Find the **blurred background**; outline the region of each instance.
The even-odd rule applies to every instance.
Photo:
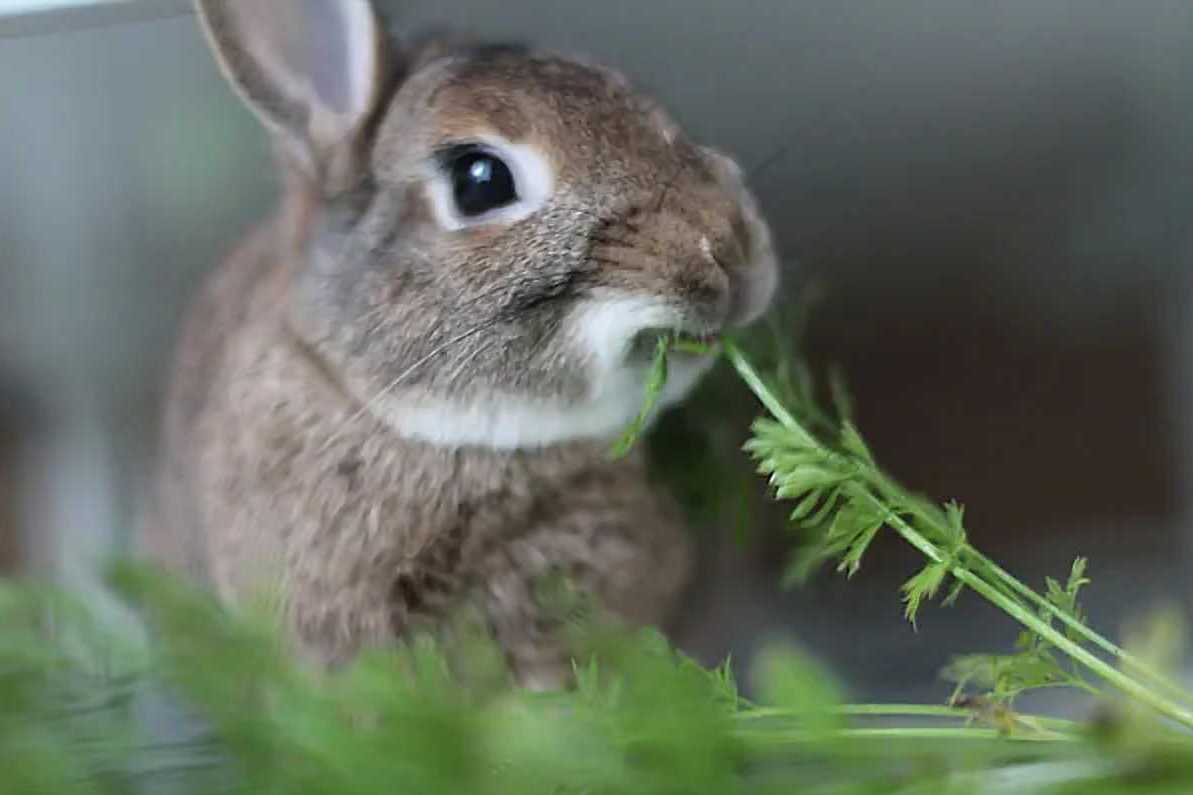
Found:
[[[904,0],[900,2],[624,0],[401,0],[383,5],[403,31],[444,27],[586,53],[618,66],[662,98],[696,138],[734,153],[747,168],[780,242],[790,291],[814,283],[821,293],[806,339],[815,360],[842,364],[857,400],[860,424],[887,467],[921,491],[966,502],[973,540],[989,554],[1032,581],[1065,572],[1074,553],[1093,558],[1089,611],[1112,635],[1139,612],[1163,603],[1189,604],[1193,543],[1193,149],[1193,6],[1185,0],[1121,2]],[[126,546],[152,462],[159,398],[179,317],[202,276],[273,201],[277,187],[263,134],[223,83],[184,1],[0,0],[0,571],[47,574],[89,588],[96,559]],[[897,588],[917,561],[896,543],[879,544],[853,583],[825,576],[804,590],[782,593],[776,585],[790,541],[767,523],[742,547],[725,527],[705,529],[703,577],[691,596],[681,635],[687,647],[707,660],[746,659],[763,639],[778,635],[802,644],[836,668],[857,698],[942,699],[948,691],[935,674],[951,653],[1010,646],[1016,630],[971,596],[949,610],[927,610],[916,633],[902,620]]]

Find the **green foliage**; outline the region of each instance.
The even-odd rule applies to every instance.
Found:
[[[121,564],[111,574],[113,591],[144,615],[152,639],[134,643],[59,593],[12,587],[0,598],[0,734],[6,769],[0,792],[70,795],[121,793],[380,793],[739,793],[800,792],[813,777],[819,793],[883,792],[892,780],[914,780],[924,769],[943,780],[1003,759],[1009,752],[987,730],[965,726],[963,712],[937,711],[936,746],[899,745],[865,727],[867,716],[840,706],[839,687],[814,663],[788,650],[762,653],[755,677],[766,708],[742,700],[730,663],[710,671],[672,650],[656,632],[629,633],[598,624],[589,625],[575,664],[575,688],[561,693],[529,693],[510,688],[502,675],[476,675],[476,657],[501,666],[486,632],[452,631],[452,645],[421,635],[398,647],[366,653],[346,669],[324,674],[297,662],[271,623],[262,616],[232,613],[209,596],[149,569]],[[145,697],[169,691],[207,727],[199,737],[176,743],[156,740],[145,721]],[[1023,731],[1014,754],[1044,758],[1046,748],[1035,729]],[[873,711],[878,718],[900,714],[897,708]],[[870,760],[864,772],[854,767],[858,758]]]
[[[821,387],[782,333],[751,360],[732,340],[725,343],[728,360],[770,415],[755,422],[746,449],[778,500],[787,501],[800,542],[786,576],[797,583],[827,562],[852,578],[879,532],[893,532],[925,556],[925,566],[901,587],[906,615],[914,624],[924,604],[943,594],[946,605],[968,588],[1024,627],[1014,654],[973,654],[954,660],[945,674],[958,684],[949,705],[843,705],[841,689],[818,664],[789,649],[761,652],[751,679],[759,704],[744,698],[730,662],[709,671],[673,650],[657,632],[629,632],[600,622],[599,611],[564,579],[544,580],[536,595],[573,642],[575,686],[561,693],[532,693],[513,688],[501,654],[480,618],[463,609],[434,637],[419,634],[392,648],[372,650],[341,670],[323,672],[300,663],[271,619],[268,602],[234,612],[182,583],[142,566],[119,565],[110,572],[111,591],[145,617],[149,638],[98,621],[88,608],[55,589],[0,585],[0,794],[95,795],[150,793],[210,794],[534,793],[569,795],[696,793],[980,793],[999,776],[1021,776],[995,792],[1182,793],[1193,791],[1193,698],[1168,676],[1180,646],[1176,620],[1166,617],[1121,649],[1090,629],[1078,597],[1090,580],[1079,557],[1064,583],[1047,578],[1042,595],[1023,584],[969,544],[961,505],[935,502],[906,490],[882,470],[854,423],[851,402],[839,375],[828,379],[831,411],[816,403]],[[1104,709],[1089,727],[1014,711],[1016,696],[1043,687],[1068,687],[1101,697]],[[169,697],[203,726],[198,737],[163,742],[146,719],[146,703]],[[614,451],[623,455],[641,432],[666,382],[666,355],[688,342],[666,337],[657,346],[642,411]],[[1054,776],[1052,784],[1029,786],[1035,771]],[[711,465],[712,481],[729,479]]]
[[[677,406],[662,414],[650,429],[646,445],[653,478],[677,496],[695,525],[716,527],[719,532],[730,526],[740,544],[749,542],[763,498],[749,460],[737,454],[749,431],[752,408],[732,367],[718,366]],[[772,384],[782,395],[809,396],[816,385],[810,367],[794,353],[804,332],[807,305],[818,297],[814,290],[804,290],[798,303],[774,311],[762,322],[734,337],[737,344],[748,345],[752,356],[768,374]],[[717,353],[716,346],[679,337],[674,338],[668,350],[703,356]],[[838,372],[839,396],[847,405],[850,401]],[[643,405],[653,405],[652,390],[648,384]]]
[[[792,525],[802,531],[801,543],[787,571],[786,584],[802,583],[824,563],[836,559],[838,571],[854,576],[860,569],[864,555],[880,530],[893,519],[915,523],[917,530],[942,553],[903,586],[908,619],[914,622],[921,604],[935,595],[950,575],[951,563],[967,545],[962,509],[952,502],[941,507],[902,489],[880,470],[856,426],[842,418],[833,430],[817,432],[814,428],[830,426],[827,413],[800,401],[813,399],[809,395],[784,404],[766,389],[765,382],[741,357],[734,362],[747,368],[742,377],[766,395],[765,401],[775,417],[755,420],[752,437],[744,448],[756,460],[759,473],[767,478],[776,499],[791,501],[795,506],[789,517]],[[813,417],[813,422],[802,422],[796,417]]]
[[[799,581],[829,559],[838,561],[838,571],[856,574],[866,551],[882,528],[890,529],[926,557],[925,567],[902,586],[906,617],[914,624],[922,604],[935,597],[952,580],[945,602],[951,605],[964,587],[974,591],[1024,626],[1016,654],[1007,655],[971,655],[955,661],[945,673],[959,684],[955,698],[969,684],[988,689],[984,697],[1006,704],[1027,690],[1068,685],[1095,694],[1102,692],[1084,676],[1089,673],[1120,692],[1193,730],[1192,698],[1179,686],[1089,628],[1077,602],[1078,592],[1087,582],[1084,559],[1077,560],[1064,587],[1049,578],[1044,595],[1036,593],[970,545],[964,524],[964,510],[956,503],[937,504],[906,489],[880,468],[852,421],[844,416],[832,417],[816,406],[814,389],[784,389],[782,398],[768,384],[784,382],[780,375],[762,376],[738,346],[727,342],[726,351],[737,372],[771,416],[757,421],[747,448],[778,499],[792,501],[791,523],[802,532],[803,542],[788,571],[788,580]]]
[[[1037,689],[1069,686],[1100,696],[1098,689],[1085,680],[1081,672],[1052,642],[1038,633],[1024,630],[1016,641],[1017,653],[1009,655],[985,654],[966,655],[953,660],[943,673],[944,678],[955,683],[954,701],[970,686],[983,689],[988,697],[999,703],[1010,705],[1020,694]],[[1046,578],[1046,599],[1049,605],[1084,625],[1084,615],[1077,598],[1080,590],[1091,581],[1085,575],[1087,560],[1078,557],[1074,562],[1067,582],[1063,587],[1053,578]],[[1082,640],[1081,634],[1071,626],[1065,625],[1060,630],[1069,641],[1079,644]],[[1054,620],[1053,611],[1042,606],[1038,612],[1040,621],[1052,628]]]
[[[621,458],[628,454],[642,433],[649,419],[654,412],[667,380],[667,358],[670,350],[677,342],[673,335],[661,335],[657,341],[655,351],[645,384],[644,398],[640,410],[612,447],[611,454],[614,458]]]
[[[1193,743],[1164,733],[1092,733],[1072,724],[993,709],[841,704],[841,689],[820,666],[790,649],[763,650],[752,676],[762,706],[742,699],[730,663],[708,671],[676,652],[657,634],[590,625],[575,664],[575,688],[562,693],[529,693],[508,687],[503,676],[475,676],[474,657],[501,664],[485,632],[454,631],[455,649],[428,637],[364,655],[345,669],[323,674],[297,663],[274,627],[261,616],[232,613],[209,597],[153,571],[125,565],[114,570],[114,591],[137,607],[152,629],[151,641],[135,643],[59,593],[9,587],[0,600],[0,742],[6,764],[0,792],[58,795],[159,793],[459,793],[642,793],[798,793],[983,792],[986,773],[1026,764],[1064,764],[1079,771],[1084,783],[1108,793],[1180,791],[1193,782]],[[144,697],[166,688],[207,726],[200,736],[176,743],[156,738],[145,720]],[[1141,774],[1156,788],[1136,790]]]

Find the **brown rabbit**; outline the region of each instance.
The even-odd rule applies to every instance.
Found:
[[[670,501],[648,485],[641,459],[610,460],[609,443],[638,411],[656,337],[666,330],[704,338],[758,317],[773,295],[777,271],[769,232],[732,161],[687,140],[659,107],[609,70],[529,49],[434,42],[404,50],[387,37],[366,0],[199,0],[200,15],[227,78],[275,138],[287,184],[279,213],[238,248],[207,285],[186,326],[166,411],[161,482],[144,541],[154,556],[184,568],[234,601],[280,581],[285,617],[304,651],[327,663],[342,662],[363,646],[391,642],[417,619],[434,620],[465,600],[480,607],[523,684],[552,687],[565,679],[566,662],[532,591],[541,576],[560,571],[630,624],[663,622],[680,594],[691,561],[685,533]],[[709,366],[710,356],[674,355],[663,404],[679,400]]]

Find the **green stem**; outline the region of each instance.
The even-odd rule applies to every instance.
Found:
[[[978,576],[955,561],[949,561],[939,549],[868,489],[858,489],[858,494],[885,516],[887,525],[930,560],[937,563],[951,562],[950,572],[955,578],[1002,610],[1022,625],[1046,640],[1106,682],[1187,728],[1193,729],[1193,713],[1114,668],[1062,634],[1011,595]],[[724,345],[726,354],[739,374],[761,402],[781,424],[818,449],[825,450],[771,392],[738,348],[727,340]],[[1025,590],[1031,590],[1020,583]],[[1103,639],[1108,646],[1114,646]]]
[[[1187,728],[1193,729],[1193,713],[1155,692],[1111,666],[1059,632],[1029,609],[959,564],[955,564],[949,569],[955,578],[1005,612],[1021,624],[1052,644],[1106,682]],[[887,524],[934,562],[945,562],[945,557],[926,539],[900,517],[890,512],[886,505],[872,495],[866,494],[876,509],[887,511]]]
[[[787,744],[785,743],[847,739],[928,740],[1002,740],[1026,742],[1078,742],[1079,738],[1058,734],[1036,735],[1008,735],[997,729],[954,727],[894,727],[890,728],[860,728],[828,730],[821,732],[813,730],[798,730],[784,731],[736,730],[735,735],[740,738],[762,743]]]
[[[972,717],[973,713],[964,709],[942,705],[904,704],[847,704],[831,709],[834,714],[862,717],[913,717],[963,719]],[[745,720],[777,718],[799,718],[807,715],[803,711],[776,707],[758,707],[741,712],[735,717]]]
[[[997,578],[1014,592],[1027,599],[1121,663],[1166,691],[1170,697],[1186,701],[1193,699],[1190,693],[1156,670],[1074,618],[1067,612],[1054,605],[979,551],[967,545],[967,552],[973,556]]]
[[[971,545],[965,544],[964,551],[1012,593],[1024,598],[1059,621],[1086,640],[1167,693],[1168,697],[1188,703],[1193,697],[1186,690],[1069,614],[1028,586]],[[888,499],[897,496],[902,487],[880,471],[872,468],[869,474],[874,485]],[[930,523],[943,536],[950,531],[939,520],[925,515],[924,521]]]
[[[1050,689],[1077,688],[1096,698],[1104,698],[1104,693],[1099,689],[1079,678],[1045,684],[1041,684],[1015,689],[1008,689],[1005,694],[1011,698],[1018,697],[1021,693],[1029,691],[1034,692]]]
[[[932,718],[956,720],[973,720],[976,712],[964,708],[927,704],[845,704],[832,710],[835,714],[853,717],[879,717]],[[1016,721],[1028,722],[1056,731],[1076,733],[1082,729],[1081,724],[1070,720],[1017,712],[1012,714]],[[802,711],[783,708],[759,707],[750,709],[737,714],[736,718],[743,721],[783,718],[798,719],[806,715]]]
[[[840,706],[839,711],[843,714],[862,717],[886,717],[890,716],[913,717],[934,717],[966,719],[972,717],[972,712],[959,708],[940,705],[906,704],[853,704]]]
[[[1012,575],[988,557],[971,545],[966,544],[963,551],[980,566],[987,570],[988,574],[1011,593],[1027,600],[1059,621],[1086,640],[1155,686],[1165,691],[1169,698],[1188,703],[1193,697],[1186,690],[1069,614]],[[873,483],[888,500],[898,494],[901,487],[880,471],[872,470],[870,474]],[[949,532],[938,520],[931,517],[921,517],[943,535]]]
[[[1011,593],[1027,600],[1059,621],[1086,640],[1166,693],[1169,698],[1187,703],[1193,700],[1193,696],[1185,689],[1084,624],[1025,584],[971,545],[965,544],[964,552]],[[874,486],[888,499],[897,497],[902,487],[879,470],[872,469],[868,472]],[[941,535],[948,535],[949,529],[941,525],[941,520],[923,515],[922,520],[932,525]]]
[[[808,444],[819,449],[824,449],[814,437],[808,433],[796,419],[773,394],[734,343],[724,339],[723,344],[724,352],[742,379],[767,409],[784,427],[797,434]]]

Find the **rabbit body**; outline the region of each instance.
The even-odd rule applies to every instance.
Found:
[[[343,662],[365,646],[389,643],[420,622],[435,623],[466,602],[479,606],[521,682],[557,686],[568,674],[566,655],[534,591],[542,577],[560,573],[630,624],[663,624],[681,596],[692,557],[678,512],[668,496],[649,483],[641,455],[611,460],[609,442],[637,412],[655,338],[665,330],[705,336],[754,319],[774,291],[776,268],[768,231],[731,160],[687,141],[665,114],[613,72],[557,56],[522,50],[434,44],[397,54],[364,1],[201,0],[199,10],[226,75],[275,137],[287,183],[280,211],[235,251],[207,284],[187,320],[167,401],[158,496],[143,537],[152,555],[186,570],[234,602],[277,587],[286,621],[303,651],[328,664]],[[710,365],[710,357],[676,355],[662,404],[681,399]]]
[[[556,685],[566,673],[561,649],[540,617],[533,591],[540,577],[561,571],[610,610],[638,624],[665,620],[683,585],[689,562],[688,542],[671,501],[648,485],[640,456],[611,462],[605,442],[581,441],[528,451],[443,446],[404,438],[359,408],[289,327],[286,298],[291,275],[276,255],[275,230],[267,227],[242,246],[213,278],[190,316],[167,410],[165,456],[157,528],[148,536],[155,556],[185,568],[230,600],[249,598],[276,578],[284,585],[286,617],[303,648],[329,664],[344,661],[363,646],[390,642],[415,620],[442,617],[463,598],[473,598],[483,609],[516,674],[527,684]]]

